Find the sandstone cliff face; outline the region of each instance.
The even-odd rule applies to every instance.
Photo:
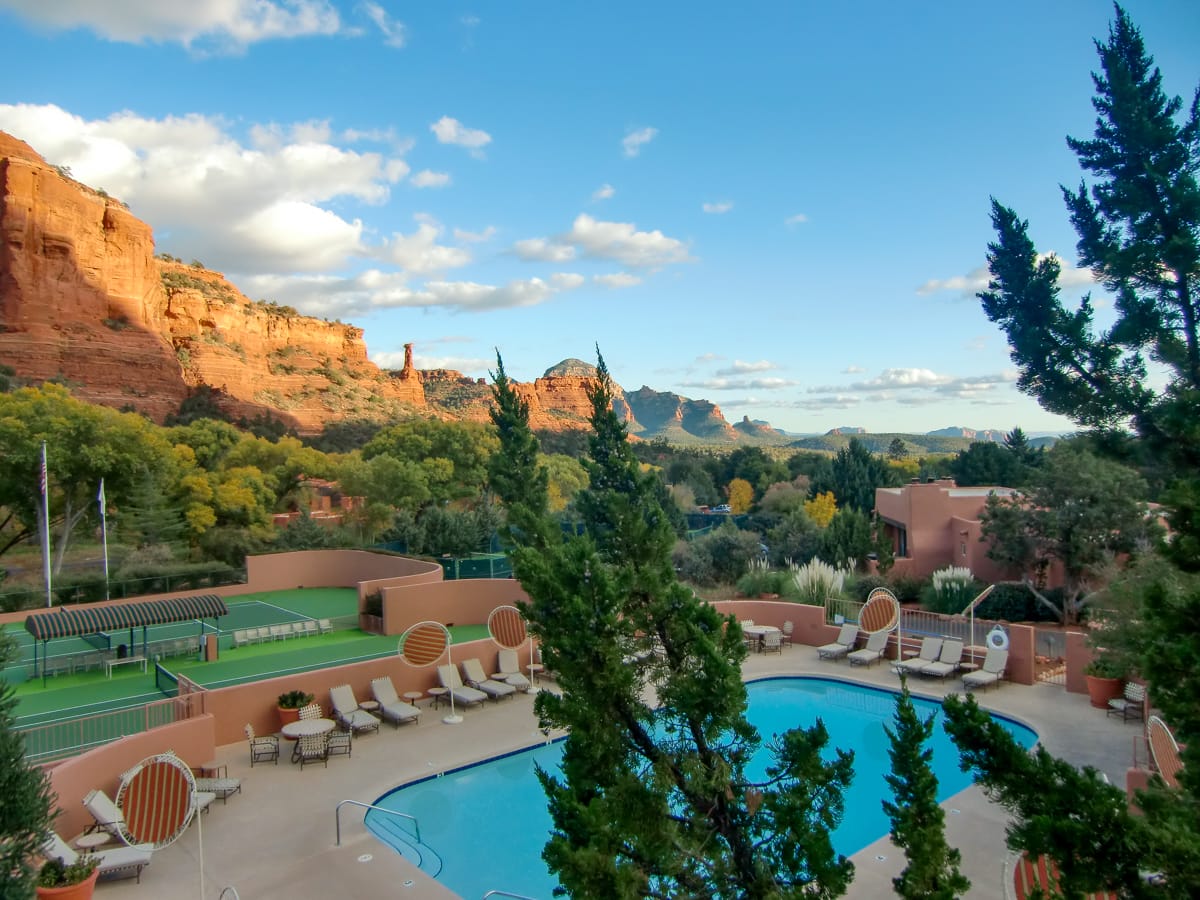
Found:
[[[0,132],[0,360],[28,381],[65,380],[82,400],[143,411],[158,421],[176,410],[190,388],[204,384],[224,390],[231,415],[251,417],[268,412],[303,432],[318,431],[325,422],[346,418],[383,419],[426,407],[420,377],[410,363],[392,378],[368,361],[360,328],[297,315],[293,310],[249,301],[218,273],[155,257],[152,230],[116,201],[70,179],[19,140]]]
[[[718,406],[706,400],[691,400],[669,392],[658,392],[644,385],[640,390],[625,395],[632,416],[642,427],[645,435],[663,436],[672,439],[700,438],[707,441],[736,442],[740,436],[725,419]]]

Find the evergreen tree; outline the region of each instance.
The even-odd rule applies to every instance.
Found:
[[[883,807],[891,822],[891,834],[894,844],[904,850],[909,864],[893,882],[896,893],[907,900],[952,900],[969,889],[970,881],[960,872],[961,852],[948,845],[945,836],[945,814],[937,799],[938,782],[931,766],[933,751],[927,745],[934,728],[936,713],[922,720],[917,714],[906,680],[902,678],[902,690],[896,701],[894,728],[884,725],[890,741],[889,756],[893,767],[885,779],[892,790],[895,802],[883,801]]]
[[[45,774],[40,767],[27,765],[24,756],[24,739],[15,729],[15,713],[17,702],[13,685],[0,678],[0,898],[32,897],[36,880],[34,861],[44,842],[53,819],[53,801]],[[15,641],[0,630],[0,670],[7,666],[15,651]]]
[[[887,451],[888,458],[894,460],[900,460],[906,458],[908,454],[907,446],[903,440],[899,437],[894,437],[889,444]]]
[[[844,893],[853,865],[834,852],[828,836],[842,814],[842,791],[851,777],[852,755],[841,751],[827,764],[820,754],[829,737],[821,724],[780,735],[765,780],[751,781],[745,769],[761,738],[744,717],[746,694],[739,667],[745,652],[735,619],[722,616],[676,581],[670,557],[674,536],[649,475],[642,473],[611,404],[612,383],[602,357],[590,396],[589,487],[576,498],[585,532],[567,535],[546,522],[544,491],[538,488],[525,407],[496,373],[494,421],[501,425],[501,447],[492,468],[492,484],[507,507],[516,545],[511,554],[515,573],[531,599],[524,610],[548,666],[557,672],[562,695],[542,691],[535,707],[543,726],[567,728],[561,776],[540,771],[555,828],[543,854],[568,895],[612,898],[677,897],[749,898],[832,897]]]
[[[813,477],[813,494],[831,490],[839,504],[856,509],[868,514],[875,510],[875,488],[894,486],[899,482],[899,476],[885,460],[872,454],[863,443],[856,438],[851,438],[847,447],[838,451],[827,475],[822,473]]]

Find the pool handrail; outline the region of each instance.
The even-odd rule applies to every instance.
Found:
[[[421,843],[419,823],[416,817],[383,807],[351,799],[346,799],[339,802],[335,808],[336,840],[336,846],[340,846],[340,809],[348,803],[368,810],[374,810],[400,818],[410,820],[413,824],[415,831],[414,836],[417,842]]]
[[[488,898],[499,897],[512,898],[512,900],[536,900],[538,899],[501,890],[490,890],[483,895],[482,900],[488,900]]]

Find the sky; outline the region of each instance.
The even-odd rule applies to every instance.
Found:
[[[1018,392],[1004,334],[986,319],[974,294],[985,287],[992,195],[1027,219],[1037,248],[1063,259],[1063,295],[1074,302],[1091,289],[1102,322],[1112,306],[1076,263],[1075,240],[1058,189],[1083,177],[1064,137],[1091,137],[1094,39],[1105,39],[1114,10],[1106,0],[776,2],[420,3],[295,0],[0,0],[0,126],[79,179],[122,200],[155,231],[156,249],[222,272],[248,296],[361,326],[372,360],[399,369],[410,341],[418,368],[451,368],[485,378],[501,352],[509,376],[528,382],[568,356],[595,362],[597,345],[617,383],[632,391],[643,385],[717,403],[731,422],[746,416],[798,434],[848,426],[917,433],[948,426],[1069,432],[1074,426]],[[1126,6],[1163,73],[1166,92],[1190,100],[1200,80],[1200,4],[1193,0],[1129,0]]]

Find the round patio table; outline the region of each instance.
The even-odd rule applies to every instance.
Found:
[[[335,720],[324,718],[300,720],[284,725],[280,732],[289,738],[296,739],[303,736],[313,736],[327,733],[333,730],[336,725]]]

